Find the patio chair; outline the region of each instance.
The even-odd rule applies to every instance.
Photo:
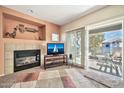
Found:
[[[111,57],[113,62],[120,63],[121,65],[122,57],[122,50],[120,46],[119,48],[115,48],[114,47],[113,52]]]
[[[109,60],[111,60],[111,59],[108,53],[106,54],[97,55],[98,59],[98,61],[97,65],[103,65],[101,66],[106,65],[110,66]]]
[[[109,56],[106,61],[108,61],[111,66],[115,69],[117,69],[119,66],[120,71],[122,71],[122,52],[121,48],[117,47],[119,48],[114,48],[111,55],[110,54],[110,58]]]

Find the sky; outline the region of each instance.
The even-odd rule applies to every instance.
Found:
[[[104,38],[105,40],[113,38],[121,38],[122,36],[122,31],[120,30],[116,30],[118,31],[114,31],[104,32]]]

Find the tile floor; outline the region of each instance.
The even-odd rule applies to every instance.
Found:
[[[41,69],[40,67],[36,67],[31,69],[25,70],[4,76],[0,77],[0,88],[105,88],[109,87],[101,83],[95,81],[95,80],[88,78],[83,75],[85,73],[82,73],[83,70],[78,68],[74,68],[74,67],[71,68],[67,66],[59,66],[61,67],[50,68],[46,70]]]

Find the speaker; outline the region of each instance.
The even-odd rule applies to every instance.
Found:
[[[72,59],[72,54],[69,54],[69,59]]]

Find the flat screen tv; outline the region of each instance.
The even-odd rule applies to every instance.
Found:
[[[51,55],[64,54],[64,43],[47,43],[47,55]]]

